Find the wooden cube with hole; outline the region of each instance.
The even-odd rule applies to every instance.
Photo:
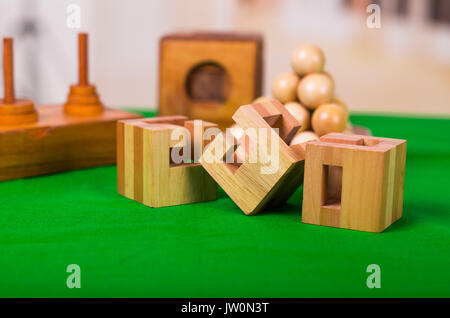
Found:
[[[206,129],[211,128],[218,129],[216,124],[198,120],[192,121],[184,116],[161,117],[118,121],[117,126],[117,158],[118,190],[119,194],[151,207],[161,207],[215,200],[217,195],[217,184],[208,174],[202,166],[193,159],[195,155],[199,157],[193,149],[199,147],[200,154],[206,144],[203,140],[203,135]],[[173,162],[171,154],[174,147],[177,154],[188,156],[187,160]],[[189,154],[183,152],[188,150]],[[196,135],[191,133],[195,131]]]
[[[255,214],[266,208],[286,201],[300,185],[303,179],[304,157],[303,148],[299,145],[288,146],[288,144],[300,127],[300,123],[286,110],[282,104],[274,100],[249,105],[241,106],[233,116],[234,121],[245,131],[237,145],[234,139],[230,134],[222,133],[213,140],[204,151],[200,161],[202,165],[245,214],[250,215]],[[278,132],[272,128],[278,128]]]
[[[159,110],[161,116],[176,115],[185,115],[191,118],[195,118],[218,123],[221,129],[228,127],[233,123],[232,116],[239,106],[251,103],[255,98],[261,95],[262,71],[262,39],[261,35],[224,33],[180,33],[165,36],[160,40]]]
[[[332,133],[321,137],[319,141],[309,141],[306,148],[304,189],[303,196],[302,221],[306,223],[372,232],[381,232],[402,216],[404,181],[406,153],[406,140],[393,139],[358,135],[348,135],[337,133]]]

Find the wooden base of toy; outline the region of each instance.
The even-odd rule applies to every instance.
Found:
[[[33,123],[37,121],[38,117],[34,104],[31,100],[21,99],[14,100],[14,103],[7,103],[4,99],[0,99],[0,126],[10,126],[22,124],[26,124]]]
[[[35,123],[16,125],[0,125],[0,181],[47,174],[64,171],[111,164],[116,163],[116,122],[120,119],[134,119],[142,116],[118,110],[104,108],[100,115],[88,117],[72,116],[65,113],[62,106],[41,106],[36,108],[39,121]]]

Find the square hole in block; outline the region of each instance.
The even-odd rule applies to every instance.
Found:
[[[342,184],[342,175],[343,169],[341,166],[323,165],[323,178],[322,185],[323,193],[322,206],[324,207],[331,208],[336,210],[340,210],[341,206]]]
[[[256,149],[256,145],[247,135],[243,135],[238,142],[225,153],[223,160],[228,169],[234,174],[240,166],[245,162],[249,162],[250,154]]]

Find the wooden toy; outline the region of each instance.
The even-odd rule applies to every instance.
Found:
[[[285,107],[288,111],[295,119],[301,123],[301,128],[299,129],[299,133],[306,130],[310,128],[310,113],[307,109],[297,102],[289,102],[284,105]]]
[[[273,97],[265,96],[261,96],[257,98],[252,102],[252,104],[261,102],[270,100],[274,99]]]
[[[349,115],[349,110],[347,104],[342,100],[340,98],[334,97],[332,103],[339,105],[344,111],[348,119]]]
[[[282,103],[292,102],[297,100],[297,88],[299,81],[298,76],[294,73],[282,73],[276,77],[272,84],[272,95],[278,100]]]
[[[406,152],[406,140],[373,137],[333,133],[321,137],[319,141],[311,141],[307,143],[306,152],[302,216],[302,221],[306,223],[372,232],[381,232],[402,216],[402,209]]]
[[[266,208],[283,202],[289,198],[302,182],[304,162],[304,151],[299,145],[287,146],[300,127],[300,123],[276,100],[272,100],[240,107],[233,116],[233,120],[245,131],[238,145],[228,139],[225,133],[219,134],[204,151],[200,161],[202,165],[245,214],[250,215],[255,214]],[[273,143],[279,147],[275,150],[269,152],[261,151],[263,145],[260,141],[262,132],[266,132],[265,138],[271,149]],[[231,157],[238,158],[242,161],[229,163],[226,159]],[[280,128],[278,134],[271,128]],[[250,160],[254,154],[257,160]],[[278,158],[274,167],[274,158]],[[260,133],[253,134],[250,130]]]
[[[177,151],[181,153],[191,146],[200,148],[200,155],[206,143],[202,139],[204,130],[218,125],[201,121],[190,121],[184,116],[168,116],[164,117],[149,118],[119,121],[117,125],[117,160],[118,190],[119,194],[151,207],[161,207],[215,200],[217,195],[217,185],[200,164],[194,161],[186,163],[182,162],[173,162],[171,152],[173,148],[184,148]],[[173,132],[185,137],[180,139],[174,138]],[[200,130],[200,136],[196,135],[196,141],[192,132]],[[189,158],[194,158],[194,151]]]
[[[249,103],[261,94],[262,68],[262,37],[258,35],[223,33],[183,33],[181,34],[172,34],[162,37],[160,44],[160,78],[159,97],[160,115],[184,115],[217,123],[221,129],[228,127],[233,123],[231,118],[236,109],[241,105]]]
[[[13,47],[13,38],[5,38],[3,41],[3,63],[4,85],[4,98],[0,100],[0,126],[8,126],[22,124],[27,124],[36,122],[38,117],[34,104],[31,100],[23,99],[15,99],[14,78]]]
[[[317,108],[314,112],[312,116],[312,126],[317,135],[321,136],[333,132],[343,132],[346,128],[348,119],[348,115],[345,111],[340,105],[332,103],[324,104]]]
[[[103,111],[103,106],[96,91],[96,86],[89,84],[88,73],[88,36],[85,32],[78,35],[79,43],[79,80],[78,84],[70,86],[70,90],[66,104],[64,106],[64,112],[69,115],[78,116],[95,116],[101,114]]]
[[[293,69],[299,76],[303,76],[311,73],[318,72],[322,72],[325,62],[325,57],[321,49],[314,45],[308,44],[304,44],[306,45],[301,45],[296,48],[291,56],[291,65]]]
[[[95,87],[87,85],[87,39],[85,35],[80,35],[80,86],[73,86],[66,107],[59,105],[34,107],[32,102],[28,100],[15,99],[13,79],[13,56],[12,39],[5,39],[3,52],[4,62],[4,74],[5,98],[0,101],[0,181],[77,169],[111,164],[115,164],[116,154],[116,121],[120,119],[137,118],[141,116],[117,110],[103,108],[94,93]]]
[[[332,80],[327,75],[318,73],[314,73],[306,76],[299,82],[297,93],[301,104],[310,109],[314,109],[322,104],[331,102],[333,98],[334,90],[334,84]]]

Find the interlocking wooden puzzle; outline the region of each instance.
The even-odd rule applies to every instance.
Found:
[[[233,143],[227,142],[227,136],[223,133],[216,137],[203,153],[200,163],[242,210],[247,215],[255,214],[266,208],[283,202],[290,197],[302,182],[304,153],[300,145],[288,146],[289,142],[301,126],[278,101],[272,100],[254,104],[241,106],[233,116],[234,121],[245,131],[237,148]],[[239,162],[228,163],[225,157],[240,159]],[[271,164],[275,164],[272,171],[264,172]],[[247,159],[256,154],[257,159],[253,162]],[[248,129],[253,130],[255,134],[247,133]],[[274,145],[275,151],[267,152],[268,148],[272,150]],[[277,134],[272,128],[278,128]],[[233,153],[237,156],[231,156],[229,152]],[[263,145],[267,148],[262,151]],[[265,134],[265,138],[260,138]],[[271,161],[276,158],[276,162]]]

